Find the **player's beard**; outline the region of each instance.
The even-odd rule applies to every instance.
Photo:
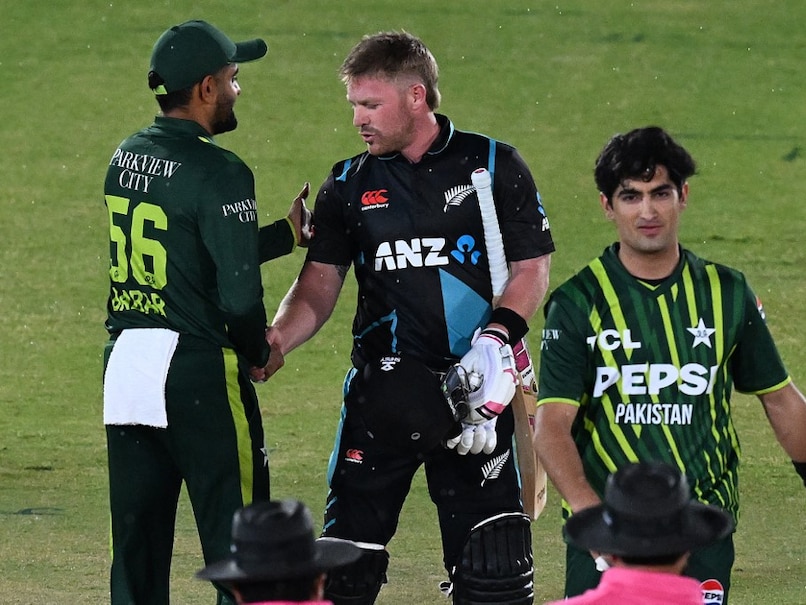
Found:
[[[223,102],[219,101],[212,124],[212,130],[214,135],[223,133],[235,130],[238,123],[234,111],[234,103]]]
[[[370,154],[378,156],[402,151],[408,148],[414,138],[416,131],[413,117],[403,112],[394,123],[395,129],[391,131],[388,129],[378,130],[371,128],[365,130],[375,136],[373,144],[367,146]]]

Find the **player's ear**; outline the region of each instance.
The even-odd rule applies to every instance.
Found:
[[[689,188],[688,182],[684,182],[681,189],[680,198],[680,203],[681,209],[687,208],[687,202],[688,198]]]
[[[415,83],[408,87],[407,94],[413,106],[427,105],[427,93],[425,87],[422,83]]]
[[[217,82],[214,75],[206,75],[198,84],[198,93],[201,100],[208,102],[214,102],[217,98]]]
[[[607,197],[604,193],[600,192],[600,203],[605,215],[608,220],[613,220],[613,208],[611,200]]]

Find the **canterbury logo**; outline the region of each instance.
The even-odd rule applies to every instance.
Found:
[[[459,206],[464,200],[467,197],[475,191],[475,187],[471,185],[459,185],[461,186],[456,186],[448,190],[444,193],[445,201],[443,212],[447,212],[448,206]]]
[[[482,471],[484,478],[481,483],[482,488],[488,480],[493,480],[498,478],[501,471],[509,458],[511,450],[507,450],[504,454],[499,455],[488,462],[482,467]]]
[[[387,203],[389,198],[385,197],[389,190],[383,189],[368,191],[364,192],[361,198],[361,204],[364,206],[373,206]]]
[[[359,464],[363,462],[363,451],[359,449],[354,449],[350,448],[345,453],[345,460],[351,462]]]

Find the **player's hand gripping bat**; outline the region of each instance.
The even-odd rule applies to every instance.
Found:
[[[547,493],[547,475],[535,452],[533,444],[534,419],[536,408],[536,390],[533,366],[525,338],[518,343],[513,344],[516,365],[519,375],[519,385],[510,405],[513,409],[515,425],[515,448],[521,480],[521,492],[525,513],[536,520],[545,506]],[[500,228],[495,210],[490,173],[484,168],[480,168],[471,173],[471,179],[476,191],[481,213],[484,235],[488,256],[493,293],[493,307],[497,305],[499,297],[504,291],[509,275]]]

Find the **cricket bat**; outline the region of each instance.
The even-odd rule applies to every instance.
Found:
[[[521,497],[525,512],[533,521],[538,518],[546,503],[547,493],[547,474],[536,455],[533,444],[534,424],[537,392],[532,361],[525,338],[513,346],[516,364],[519,374],[519,384],[514,397],[510,404],[513,409],[515,429],[515,450],[521,481]],[[477,168],[471,175],[471,180],[476,190],[481,214],[485,243],[488,255],[493,296],[493,307],[496,306],[509,278],[509,273],[504,250],[502,237],[495,209],[490,172],[483,168]]]
[[[537,396],[537,390],[532,361],[525,338],[513,347],[516,367],[519,373],[519,385],[510,405],[513,409],[515,428],[515,447],[521,479],[521,494],[525,512],[531,519],[536,520],[544,509],[547,499],[547,474],[536,453],[533,445]]]

